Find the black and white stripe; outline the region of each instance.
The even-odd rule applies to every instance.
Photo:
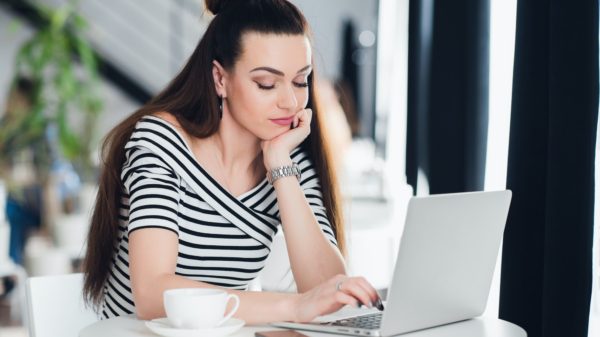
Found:
[[[105,296],[101,315],[106,318],[135,313],[135,309],[129,277],[128,241],[130,232],[146,228],[161,228],[174,233],[178,236],[179,243],[176,274],[195,280],[233,289],[246,289],[249,282],[255,278],[262,269],[270,251],[270,245],[280,223],[275,191],[265,179],[254,188],[240,196],[234,197],[215,181],[196,161],[191,151],[175,128],[160,118],[144,117],[137,125],[126,147],[126,158],[121,177],[125,191],[121,203],[119,222],[119,236],[108,281],[105,286]],[[302,169],[302,186],[306,197],[325,235],[332,243],[336,244],[322,201],[319,180],[308,156],[299,149],[292,151],[292,158]]]

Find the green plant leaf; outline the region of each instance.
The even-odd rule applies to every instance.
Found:
[[[29,98],[31,110],[22,112],[23,116],[11,121],[0,120],[0,160],[6,154],[22,147],[30,147],[38,151],[48,151],[46,132],[49,123],[56,123],[58,130],[58,139],[61,153],[67,158],[89,164],[90,143],[96,123],[96,119],[102,108],[102,100],[97,90],[98,80],[98,62],[91,47],[85,38],[84,30],[88,27],[85,18],[76,13],[76,1],[69,0],[67,5],[56,8],[52,8],[38,4],[42,16],[47,19],[47,24],[34,33],[20,48],[15,63],[15,78],[22,77],[28,78],[36,84]],[[82,113],[82,125],[77,129],[69,124],[69,114]],[[41,165],[45,164],[49,158],[49,153],[38,153]],[[76,64],[77,59],[81,64],[81,68]]]
[[[60,108],[60,112],[57,120],[59,135],[59,140],[63,154],[69,159],[73,159],[77,158],[80,154],[81,148],[79,140],[77,136],[71,130],[66,119],[66,107]]]
[[[13,20],[9,25],[8,29],[9,33],[10,33],[13,35],[19,31],[23,26],[19,21]]]

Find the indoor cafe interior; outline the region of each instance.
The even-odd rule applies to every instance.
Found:
[[[391,284],[409,226],[409,206],[414,199],[475,192],[512,191],[512,197],[493,258],[480,312],[461,322],[410,332],[405,336],[600,337],[600,148],[598,144],[599,80],[599,1],[452,0],[280,0],[292,3],[303,13],[310,27],[312,76],[319,109],[319,122],[325,131],[330,158],[328,170],[336,174],[345,235],[343,260],[348,277],[361,276],[375,289],[389,310]],[[85,336],[204,336],[208,334],[163,334],[152,329],[142,317],[103,317],[83,303],[84,264],[104,163],[102,141],[115,126],[161,93],[182,70],[215,17],[200,0],[0,0],[0,337]],[[303,293],[292,272],[284,230],[277,230],[271,239],[269,257],[244,290],[283,293]],[[267,325],[258,329],[249,324],[234,331],[221,331],[221,336],[327,336],[323,333],[268,334],[282,329]],[[412,255],[413,263],[427,264],[427,259]],[[445,268],[431,271],[443,278]],[[373,336],[389,336],[388,329]]]

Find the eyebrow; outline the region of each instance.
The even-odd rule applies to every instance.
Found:
[[[259,71],[261,70],[269,72],[279,76],[283,76],[285,75],[282,71],[269,67],[257,67],[250,71],[251,72]],[[310,65],[307,65],[298,71],[297,73],[300,73],[309,69],[313,66]]]

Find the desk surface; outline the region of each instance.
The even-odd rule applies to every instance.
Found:
[[[481,317],[474,319],[402,335],[402,337],[526,337],[527,335],[523,329],[514,324],[498,319]],[[82,330],[79,335],[81,337],[104,337],[109,336],[132,337],[149,337],[158,336],[147,329],[143,321],[130,316],[125,316],[99,321],[90,325]],[[281,330],[270,326],[245,326],[236,333],[227,337],[254,337],[254,333],[258,331],[275,330]],[[301,332],[310,337],[344,336],[310,332]]]

